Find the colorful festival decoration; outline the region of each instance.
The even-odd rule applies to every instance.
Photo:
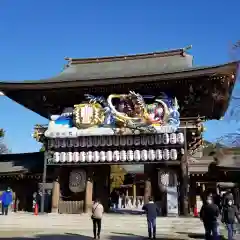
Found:
[[[45,136],[49,138],[70,138],[82,136],[113,135],[128,135],[139,134],[162,133],[171,133],[176,131],[180,124],[178,108],[179,109],[178,103],[176,98],[171,98],[162,92],[159,97],[151,96],[143,96],[131,90],[128,94],[110,94],[107,99],[100,97],[87,94],[85,95],[86,101],[65,109],[60,115],[55,115],[51,116],[51,121],[49,122],[48,129],[45,133]],[[170,139],[170,141],[175,141],[174,139]]]

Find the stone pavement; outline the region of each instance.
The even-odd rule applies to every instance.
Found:
[[[15,238],[19,237],[40,237],[42,239],[59,239],[67,239],[71,240],[78,239],[86,239],[92,237],[92,223],[89,215],[84,214],[82,215],[66,215],[54,214],[34,216],[30,214],[13,213],[8,216],[0,216],[0,240],[12,237],[11,239],[26,239],[24,238]],[[105,214],[103,220],[103,228],[102,239],[111,239],[115,240],[120,239],[131,240],[144,238],[147,234],[146,219],[144,215]],[[177,239],[203,239],[204,230],[201,221],[196,218],[162,217],[157,219],[157,238],[166,240]]]

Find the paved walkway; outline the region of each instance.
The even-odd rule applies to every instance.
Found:
[[[41,235],[41,239],[59,239],[67,239],[71,240],[78,239],[86,239],[92,237],[92,223],[89,215],[84,214],[82,215],[64,215],[54,214],[36,216],[29,214],[13,213],[8,216],[0,216],[0,239],[7,239],[7,237],[31,237]],[[102,239],[124,239],[126,240],[143,238],[147,233],[146,219],[144,215],[132,215],[110,214],[105,214],[103,221],[103,230]],[[158,239],[170,240],[171,239],[194,239],[196,235],[197,239],[203,239],[199,235],[203,236],[204,230],[202,224],[199,219],[195,218],[166,217],[166,218],[157,218],[157,233]]]

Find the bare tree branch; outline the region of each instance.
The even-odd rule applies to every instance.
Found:
[[[230,102],[228,109],[224,117],[224,120],[229,122],[230,121],[234,121],[238,122],[240,119],[240,90],[239,86],[240,84],[240,80],[238,76],[237,77],[235,85]],[[237,148],[235,147],[240,147],[240,129],[238,129],[238,130],[234,132],[230,132],[224,135],[217,139],[216,138],[216,142],[221,144],[222,145]],[[240,59],[240,39],[233,44],[232,45],[232,49],[234,52],[234,61]]]
[[[4,154],[9,153],[9,151],[7,147],[4,143],[0,143],[0,154]]]

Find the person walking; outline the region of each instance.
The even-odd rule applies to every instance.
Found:
[[[120,198],[119,193],[119,191],[117,189],[113,189],[113,190],[110,195],[111,199],[111,203],[113,210],[117,210],[119,207],[119,196]]]
[[[9,206],[12,204],[13,200],[11,189],[8,187],[6,191],[4,191],[1,197],[2,205],[2,215],[6,215],[4,216],[8,215]]]
[[[151,239],[151,238],[156,239],[156,218],[160,213],[160,211],[158,207],[154,202],[152,197],[149,197],[149,202],[143,206],[142,210],[144,210],[146,212],[148,228],[148,238]]]
[[[223,206],[227,206],[230,199],[231,200],[233,201],[234,197],[233,199],[233,195],[230,189],[228,189],[224,195],[223,193]]]
[[[96,199],[92,207],[92,218],[91,216],[93,223],[93,231],[94,239],[98,238],[99,239],[100,239],[101,229],[102,218],[103,216],[104,210],[103,206],[100,202],[99,199]]]
[[[238,222],[240,222],[239,213],[237,207],[234,205],[232,200],[230,199],[229,198],[227,205],[223,207],[222,214],[222,223],[224,223],[226,225],[228,233],[228,240],[233,240],[234,232],[234,228],[235,218],[237,218]]]
[[[220,213],[218,206],[215,204],[214,204],[211,196],[208,196],[206,202],[205,201],[200,211],[200,218],[203,222],[205,230],[205,239],[208,240],[212,239],[215,240],[219,240],[220,238],[218,228],[218,224],[217,220]]]

